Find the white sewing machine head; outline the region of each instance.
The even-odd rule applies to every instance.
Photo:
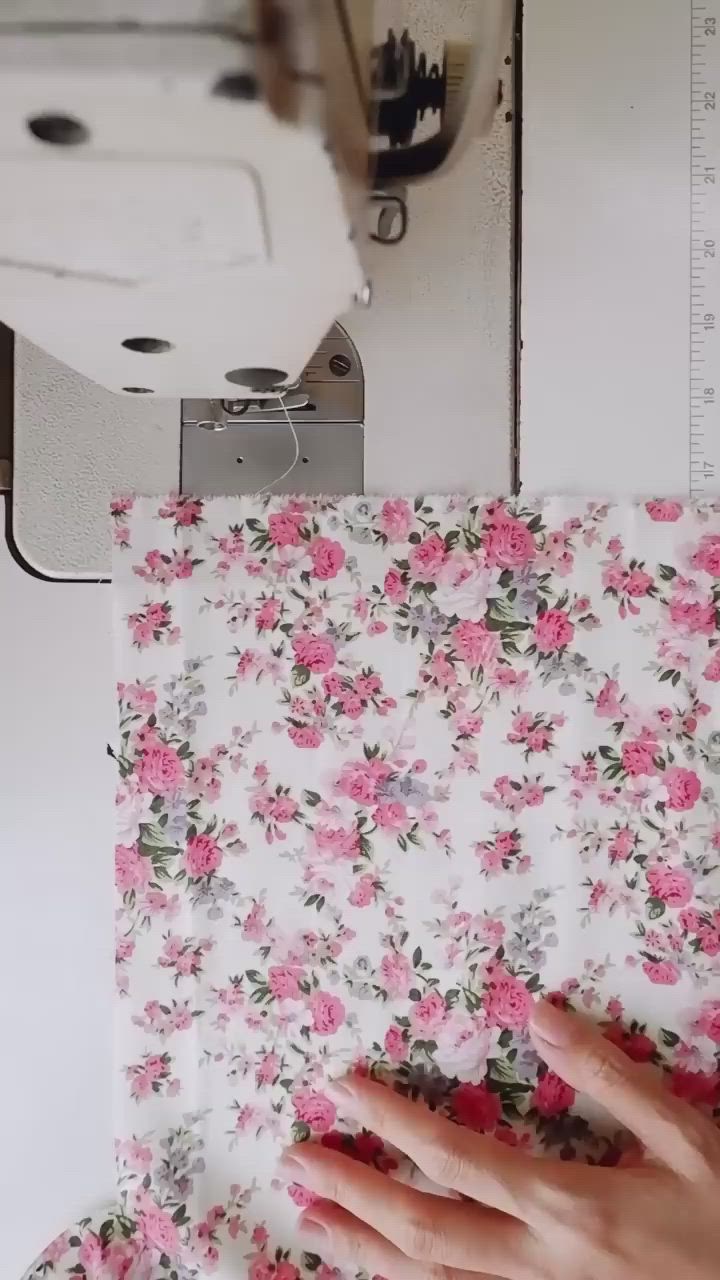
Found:
[[[387,34],[387,6],[367,0],[153,0],[5,0],[0,18],[0,164],[4,196],[0,206],[0,319],[62,362],[121,396],[258,398],[290,389],[336,318],[370,300],[372,283],[362,262],[368,233],[390,242],[405,234],[407,185],[450,166],[468,140],[486,129],[497,106],[498,70],[510,10],[508,0],[475,0],[475,41],[457,42],[446,32],[445,57],[430,65],[409,34]]]

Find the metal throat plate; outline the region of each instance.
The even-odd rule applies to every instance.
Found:
[[[284,413],[274,397],[232,401],[186,400],[182,406],[181,491],[203,496],[248,494],[269,488],[273,493],[351,494],[364,492],[364,384],[362,364],[355,346],[341,326],[335,325],[310,361],[297,386],[289,390],[284,398],[299,440],[299,459],[289,475],[279,480],[293,460],[295,446]]]

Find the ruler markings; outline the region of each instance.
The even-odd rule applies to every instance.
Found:
[[[690,257],[690,430],[689,453],[691,495],[698,497],[717,491],[720,473],[720,0],[714,5],[698,4],[691,0],[691,70],[690,103],[691,152],[690,195],[691,236]]]

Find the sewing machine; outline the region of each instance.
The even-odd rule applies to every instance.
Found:
[[[11,537],[19,558],[45,577],[98,579],[110,573],[105,511],[112,489],[186,489],[230,492],[261,488],[281,473],[289,445],[278,397],[297,421],[302,460],[285,487],[340,492],[428,487],[438,470],[420,455],[414,476],[401,443],[388,440],[373,404],[375,368],[392,338],[394,376],[407,386],[419,350],[403,370],[396,333],[409,319],[393,293],[393,258],[412,229],[415,188],[449,175],[444,198],[468,199],[469,186],[454,184],[460,161],[496,119],[512,17],[511,0],[445,5],[440,19],[425,7],[360,0],[257,0],[242,5],[225,0],[67,1],[63,3],[5,3],[0,19],[0,158],[7,197],[0,208],[0,319],[16,332]],[[456,424],[442,487],[459,487],[467,475],[465,383],[457,379]],[[440,290],[456,291],[455,264]],[[487,477],[492,486],[510,479],[502,474]],[[426,270],[439,279],[431,255]]]

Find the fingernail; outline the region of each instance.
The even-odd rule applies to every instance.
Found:
[[[300,1160],[289,1154],[284,1154],[279,1162],[278,1168],[282,1175],[293,1178],[295,1180],[300,1180],[301,1176],[305,1173],[304,1167]]]
[[[345,1080],[335,1080],[329,1082],[325,1087],[325,1091],[328,1097],[339,1105],[347,1105],[352,1101],[354,1096],[352,1089]]]
[[[575,1029],[571,1016],[553,1005],[546,999],[535,1004],[530,1019],[530,1026],[535,1035],[549,1045],[556,1047],[565,1047],[572,1041]]]
[[[327,1238],[328,1232],[324,1225],[320,1222],[312,1217],[304,1216],[299,1223],[299,1229],[301,1234],[306,1237],[318,1239]]]

